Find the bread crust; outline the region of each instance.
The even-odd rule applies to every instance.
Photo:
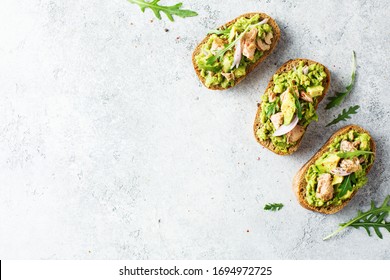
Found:
[[[331,76],[330,71],[322,64],[315,61],[303,58],[299,58],[295,59],[292,59],[284,63],[274,74],[279,74],[283,72],[290,71],[294,66],[298,66],[299,62],[302,61],[306,64],[310,65],[313,64],[317,64],[322,65],[327,76],[324,80],[322,84],[324,88],[323,94],[318,98],[318,102],[315,108],[317,110],[318,106],[325,96],[330,86]],[[286,153],[277,150],[270,139],[265,141],[259,138],[256,133],[259,128],[261,128],[260,118],[261,110],[261,103],[259,103],[253,127],[254,133],[255,139],[256,137],[257,142],[269,150],[279,155],[289,155],[295,152],[299,147],[304,136],[304,135],[300,138],[296,144],[288,149]],[[266,93],[268,89],[274,86],[273,78],[271,78],[265,91]],[[305,135],[308,125],[305,129]]]
[[[333,214],[339,211],[344,208],[355,195],[358,190],[355,190],[348,199],[344,201],[341,205],[334,206],[320,207],[316,207],[311,205],[307,203],[306,198],[306,184],[305,175],[308,169],[323,153],[327,151],[327,146],[331,144],[336,137],[346,133],[352,129],[361,133],[366,133],[370,136],[371,140],[370,139],[371,150],[374,154],[374,160],[376,155],[376,145],[374,140],[368,131],[357,125],[349,125],[340,129],[333,134],[328,140],[305,164],[302,168],[298,171],[293,180],[293,190],[301,206],[309,210],[310,210],[326,214]],[[366,175],[369,172],[373,164],[367,167]]]
[[[261,19],[267,18],[269,19],[267,23],[272,27],[273,31],[273,39],[270,46],[270,49],[264,52],[262,57],[255,63],[249,66],[246,70],[246,75],[243,76],[235,80],[235,84],[224,89],[221,85],[216,85],[208,87],[205,84],[205,78],[200,75],[201,71],[197,65],[195,57],[200,53],[202,45],[206,43],[212,34],[207,35],[197,46],[194,51],[192,55],[192,61],[194,69],[199,79],[206,88],[213,90],[225,90],[233,87],[240,83],[247,75],[251,72],[263,61],[269,56],[276,47],[280,37],[280,29],[275,20],[268,15],[264,13],[257,12],[255,13],[249,13],[243,14],[234,19],[227,23],[226,23],[218,28],[219,29],[223,27],[227,27],[235,23],[239,18],[244,17],[248,18],[258,14]]]

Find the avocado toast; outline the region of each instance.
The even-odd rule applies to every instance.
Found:
[[[367,181],[367,175],[374,162],[376,149],[375,143],[370,134],[362,128],[356,125],[349,125],[337,131],[330,138],[323,146],[299,171],[295,176],[293,182],[293,189],[301,206],[310,210],[328,214],[336,213],[346,206],[356,193]]]
[[[314,120],[318,120],[316,112],[317,107],[328,91],[330,84],[330,73],[328,69],[320,63],[306,59],[294,59],[286,62],[276,71],[269,83],[262,97],[262,102],[258,104],[258,108],[253,127],[256,140],[262,145],[273,152],[280,155],[287,155],[295,152],[298,148],[309,124]]]
[[[192,56],[193,67],[202,84],[208,88],[214,90],[224,90],[232,87],[238,84],[264,60],[275,48],[280,37],[280,30],[276,22],[269,16],[263,13],[248,13],[240,16],[233,20],[210,32],[195,49]]]

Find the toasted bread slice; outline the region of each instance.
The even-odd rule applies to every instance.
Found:
[[[208,89],[215,90],[224,90],[235,86],[238,84],[251,72],[263,61],[270,55],[275,48],[277,44],[280,37],[280,31],[279,27],[274,19],[273,19],[268,15],[264,13],[246,13],[219,27],[218,29],[229,26],[235,23],[239,18],[244,17],[250,18],[255,15],[259,14],[261,19],[267,18],[269,19],[267,23],[272,27],[273,31],[273,38],[269,50],[263,52],[263,56],[255,63],[249,66],[246,70],[246,75],[241,77],[236,80],[234,86],[232,86],[225,88],[219,85],[212,86],[208,87],[205,84],[205,78],[202,77],[200,73],[201,70],[198,68],[195,57],[200,53],[202,45],[206,43],[212,34],[207,35],[197,46],[194,51],[192,57],[192,61],[194,69],[198,77],[204,86],[205,85]]]
[[[323,94],[318,98],[318,102],[315,108],[317,110],[318,105],[322,101],[326,94],[330,86],[330,79],[331,81],[330,71],[323,65],[317,62],[308,59],[300,58],[290,60],[284,63],[274,74],[279,74],[283,72],[287,72],[297,66],[301,60],[309,65],[313,64],[317,64],[322,65],[327,76],[324,80],[322,85],[324,88]],[[254,130],[254,135],[258,143],[275,153],[281,155],[287,155],[291,154],[296,151],[299,147],[304,135],[300,138],[296,144],[288,149],[286,153],[279,151],[278,152],[270,139],[264,141],[259,138],[256,133],[259,128],[261,128],[260,116],[261,110],[261,105],[259,102],[253,128]],[[272,77],[265,91],[265,94],[268,90],[268,89],[274,86],[273,78]]]
[[[306,189],[307,183],[305,177],[309,167],[325,152],[328,150],[326,146],[330,145],[337,136],[344,134],[353,129],[354,130],[362,133],[366,133],[370,136],[371,140],[371,150],[374,154],[374,159],[376,152],[376,146],[375,142],[370,134],[365,130],[359,126],[355,125],[349,125],[340,129],[333,134],[328,140],[310,160],[301,168],[295,176],[293,180],[293,190],[301,206],[307,209],[318,212],[326,214],[332,214],[337,212],[344,208],[354,196],[357,192],[357,189],[352,193],[350,197],[341,204],[336,206],[316,207],[311,205],[307,203],[306,196]],[[367,174],[372,166],[373,165],[367,166]]]

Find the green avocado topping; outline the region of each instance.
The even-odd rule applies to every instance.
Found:
[[[259,118],[260,125],[256,133],[259,138],[264,141],[270,140],[276,149],[274,150],[286,153],[290,147],[295,146],[303,134],[295,137],[290,137],[291,133],[280,136],[272,136],[279,125],[289,125],[296,115],[298,118],[298,131],[304,131],[309,124],[313,121],[319,120],[315,110],[320,98],[323,94],[324,88],[323,84],[326,79],[327,75],[322,65],[315,63],[308,65],[304,61],[300,61],[297,66],[292,69],[273,76],[273,86],[262,96],[261,111]],[[283,114],[283,121],[277,124],[273,122],[271,116],[280,112]]]
[[[348,132],[336,137],[330,145],[328,145],[327,150],[309,167],[305,177],[307,183],[306,190],[306,201],[311,205],[317,207],[323,207],[339,205],[353,194],[357,190],[367,183],[367,170],[373,163],[374,159],[374,155],[371,150],[371,141],[370,136],[366,133],[360,133],[353,129]],[[321,188],[328,188],[330,195],[324,195],[326,189],[321,191]],[[322,181],[321,177],[327,179],[327,182]],[[322,185],[320,186],[320,180]]]
[[[211,31],[211,35],[205,44],[203,44],[199,53],[195,57],[195,61],[200,71],[200,75],[204,78],[206,87],[220,86],[224,89],[235,85],[236,80],[247,74],[247,70],[249,66],[257,62],[263,55],[265,50],[269,49],[271,41],[273,37],[273,31],[271,26],[266,23],[262,23],[262,20],[258,14],[249,18],[243,17],[239,18],[236,22],[229,26],[226,26],[218,30]],[[234,58],[236,50],[236,44],[241,43],[241,50],[238,63],[234,65]]]

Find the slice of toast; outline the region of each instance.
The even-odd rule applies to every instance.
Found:
[[[200,53],[202,45],[206,43],[212,34],[207,35],[197,46],[194,51],[192,57],[192,61],[194,69],[198,77],[202,83],[204,85],[208,88],[212,90],[224,90],[235,86],[238,84],[251,72],[263,61],[270,55],[275,48],[277,44],[280,37],[280,30],[276,22],[271,17],[264,13],[246,13],[219,27],[219,28],[227,27],[235,23],[239,18],[244,17],[250,18],[255,15],[260,15],[260,19],[268,18],[269,19],[267,23],[272,27],[273,31],[273,38],[271,42],[270,49],[263,52],[263,56],[255,63],[250,65],[246,70],[246,75],[241,77],[236,80],[234,86],[230,86],[224,89],[221,85],[216,85],[208,87],[205,84],[205,78],[200,75],[201,70],[197,65],[195,57]]]
[[[293,180],[293,190],[301,206],[307,209],[318,212],[326,214],[332,214],[337,212],[344,208],[354,196],[357,192],[357,190],[354,191],[349,198],[339,205],[334,206],[318,207],[313,206],[309,204],[306,199],[306,189],[307,183],[305,177],[309,167],[325,152],[328,150],[327,146],[330,145],[337,136],[344,134],[353,129],[354,130],[363,133],[367,133],[371,139],[370,143],[371,147],[371,151],[373,152],[375,158],[376,151],[376,147],[375,142],[370,134],[365,130],[359,126],[355,125],[349,125],[340,129],[333,134],[328,140],[318,151],[298,172],[295,176]],[[367,169],[367,174],[372,166],[371,164]]]
[[[325,66],[317,62],[308,59],[300,58],[290,60],[284,63],[274,74],[279,74],[283,72],[287,72],[294,68],[298,66],[300,61],[302,61],[308,65],[315,64],[322,65],[327,76],[323,81],[322,85],[324,88],[323,94],[318,98],[318,102],[315,108],[316,109],[325,96],[330,86],[330,78],[331,80],[330,72]],[[276,150],[276,148],[273,144],[270,139],[265,141],[259,138],[256,133],[257,131],[262,125],[260,121],[261,108],[261,104],[259,102],[253,128],[254,130],[254,135],[258,143],[275,153],[281,155],[287,155],[291,154],[296,151],[299,147],[304,135],[300,138],[296,144],[288,149],[287,153],[282,152]],[[272,77],[265,91],[265,94],[268,90],[268,89],[274,86],[273,78]],[[305,129],[307,130],[308,125]]]

